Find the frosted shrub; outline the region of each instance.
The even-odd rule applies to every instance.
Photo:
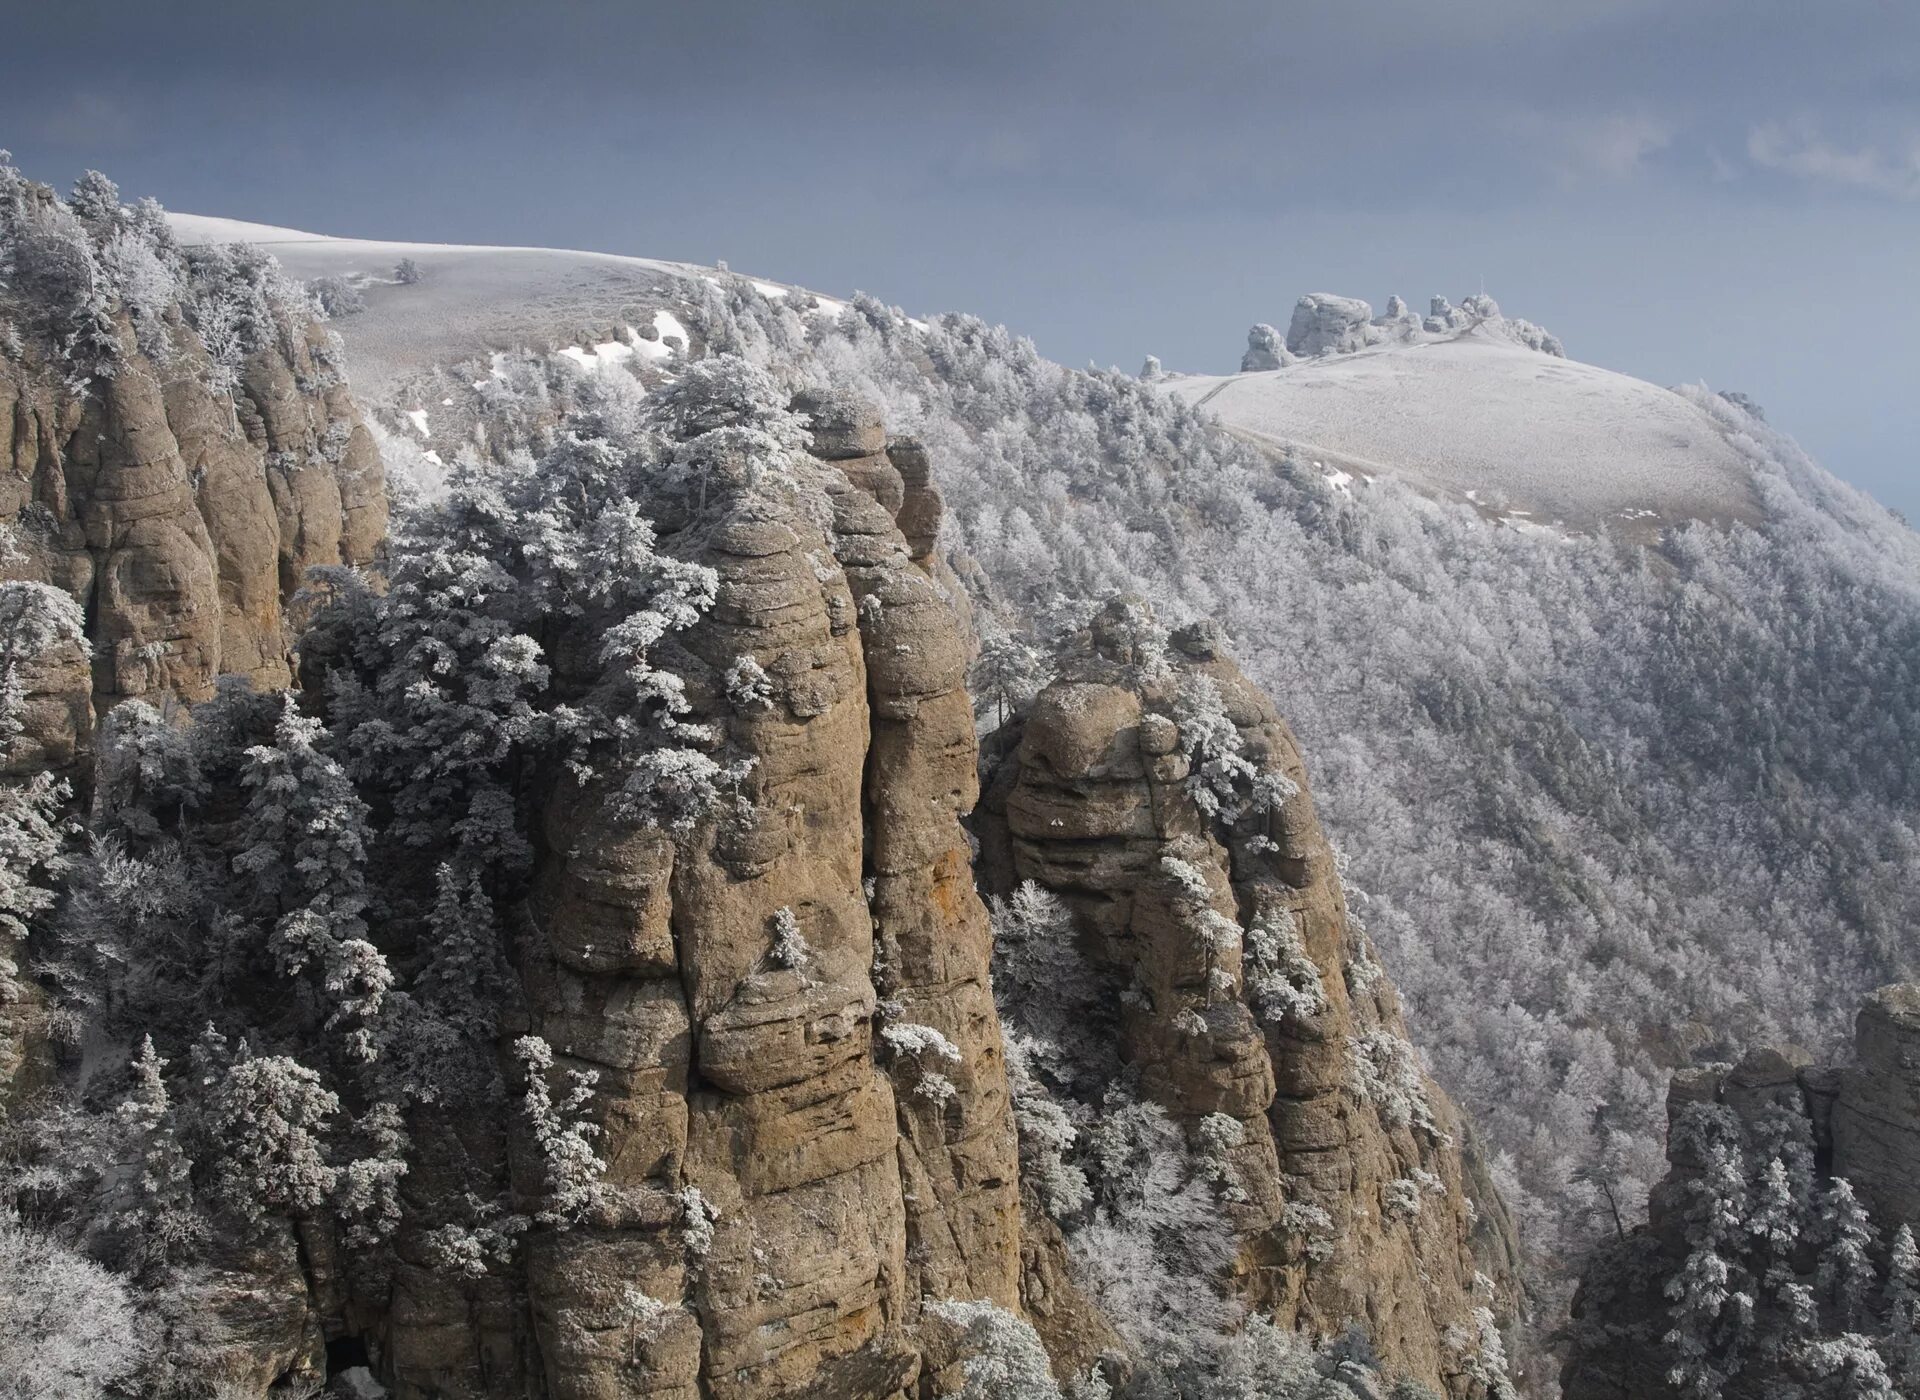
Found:
[[[1214,679],[1200,671],[1183,674],[1172,712],[1190,768],[1185,791],[1206,816],[1232,825],[1248,813],[1263,813],[1278,806],[1297,792],[1297,786],[1283,774],[1264,772],[1244,756],[1244,740],[1226,712],[1224,700]]]
[[[1284,909],[1270,908],[1261,911],[1246,931],[1247,981],[1253,1004],[1263,1020],[1276,1025],[1290,1017],[1302,1022],[1312,1021],[1327,1009],[1328,1001],[1319,968],[1306,953],[1294,914]]]
[[[1053,1379],[1047,1354],[1032,1326],[1017,1315],[986,1300],[967,1302],[946,1300],[927,1303],[926,1312],[960,1331],[959,1348],[966,1380],[954,1400],[1061,1400],[1060,1390]]]
[[[1094,1196],[1092,1208],[1067,1238],[1077,1280],[1134,1345],[1147,1350],[1176,1344],[1178,1338],[1225,1328],[1236,1320],[1238,1309],[1220,1294],[1220,1275],[1235,1255],[1235,1242],[1206,1171],[1187,1147],[1184,1133],[1161,1108],[1113,1091],[1084,1132],[1085,1152],[1082,1161]]]
[[[1338,1239],[1338,1232],[1331,1217],[1323,1208],[1304,1202],[1290,1202],[1285,1208],[1282,1219],[1286,1228],[1304,1239],[1307,1258],[1322,1263],[1333,1256]]]
[[[1064,1220],[1088,1204],[1091,1198],[1086,1173],[1068,1159],[1079,1137],[1065,1110],[1056,1102],[1033,1072],[1031,1042],[1013,1032],[1006,1039],[1006,1065],[1018,1139],[1022,1183],[1034,1190],[1043,1210],[1054,1220]]]
[[[1162,857],[1160,864],[1161,871],[1168,879],[1178,897],[1200,905],[1210,905],[1213,895],[1212,887],[1201,870],[1186,860],[1173,856]]]
[[[637,1363],[645,1345],[657,1340],[675,1309],[629,1284],[622,1284],[616,1317],[628,1328],[629,1359]]]
[[[1410,1179],[1400,1178],[1385,1183],[1382,1194],[1384,1216],[1390,1220],[1410,1220],[1419,1217],[1422,1205],[1420,1184]]]
[[[769,956],[776,966],[788,969],[802,969],[811,961],[812,951],[801,932],[797,918],[791,908],[783,906],[773,915],[773,938]]]
[[[142,1362],[136,1309],[123,1280],[49,1236],[24,1229],[8,1210],[0,1210],[0,1400],[93,1400],[119,1392],[119,1384],[132,1378]]]
[[[313,1214],[329,1200],[340,1175],[327,1159],[324,1138],[340,1107],[338,1097],[323,1087],[316,1072],[283,1055],[239,1059],[227,1069],[213,1096],[207,1128],[217,1151],[213,1161],[214,1189],[227,1205],[257,1223],[276,1213],[294,1216]]]
[[[1491,1310],[1484,1305],[1473,1309],[1469,1328],[1455,1324],[1447,1329],[1444,1339],[1466,1379],[1481,1388],[1489,1400],[1518,1400],[1518,1394],[1510,1378],[1504,1343]]]
[[[711,1203],[696,1186],[687,1185],[679,1194],[682,1242],[692,1268],[697,1274],[710,1253],[715,1239],[715,1226],[720,1217],[719,1208]]]
[[[1076,946],[1073,918],[1065,901],[1030,879],[1019,884],[1008,899],[990,898],[989,911],[994,937],[992,969],[994,995],[1004,1023],[1024,1033],[1035,1065],[1057,1083],[1102,1077],[1112,1050],[1111,1042],[1102,1036],[1096,1019],[1105,996],[1101,984]]]
[[[775,694],[772,678],[751,655],[743,655],[737,658],[726,674],[725,682],[728,698],[737,710],[748,712],[771,707]]]
[[[881,1033],[882,1040],[899,1060],[920,1062],[920,1074],[914,1085],[913,1093],[938,1108],[942,1108],[957,1096],[958,1089],[936,1066],[934,1062],[962,1063],[962,1052],[937,1028],[915,1023],[897,1023],[884,1027]]]
[[[1349,1088],[1360,1098],[1380,1109],[1382,1120],[1393,1126],[1413,1126],[1438,1141],[1446,1137],[1435,1122],[1416,1054],[1409,1041],[1383,1028],[1374,1028],[1347,1038],[1349,1065]]]
[[[595,1071],[569,1070],[567,1094],[556,1102],[548,1082],[554,1063],[551,1045],[538,1036],[523,1036],[514,1042],[513,1053],[527,1079],[521,1106],[546,1169],[547,1204],[535,1219],[560,1230],[581,1222],[599,1201],[605,1165],[591,1146],[601,1129],[583,1117],[599,1077]]]
[[[882,1039],[895,1054],[905,1057],[929,1056],[957,1064],[962,1060],[961,1051],[938,1028],[916,1023],[897,1023],[882,1029]]]
[[[462,1199],[462,1219],[437,1227],[422,1237],[432,1265],[470,1280],[485,1277],[492,1266],[509,1264],[519,1240],[531,1224],[527,1217],[505,1211],[500,1204],[468,1193]]]
[[[1245,1142],[1245,1126],[1241,1121],[1226,1114],[1215,1112],[1203,1117],[1194,1132],[1202,1171],[1220,1190],[1224,1199],[1230,1202],[1242,1202],[1249,1199],[1232,1166],[1231,1153]]]

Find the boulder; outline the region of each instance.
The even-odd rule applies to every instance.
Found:
[[[1373,314],[1370,305],[1364,301],[1325,293],[1310,293],[1300,298],[1294,309],[1286,340],[1286,349],[1294,355],[1307,357],[1331,353],[1346,353],[1363,348],[1378,338],[1371,324]]]
[[[1243,355],[1240,368],[1242,372],[1259,372],[1278,369],[1293,361],[1279,333],[1272,325],[1257,323],[1249,330],[1247,349]]]

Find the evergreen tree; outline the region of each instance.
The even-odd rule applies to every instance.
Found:
[[[275,1213],[295,1217],[313,1214],[326,1205],[340,1178],[325,1147],[326,1136],[341,1107],[337,1096],[323,1087],[318,1073],[285,1056],[252,1057],[243,1042],[213,1089],[206,1129],[211,1148],[212,1186],[217,1197],[245,1219],[259,1223]]]
[[[126,1263],[138,1272],[176,1261],[198,1244],[207,1227],[195,1204],[191,1182],[192,1164],[186,1153],[163,1074],[168,1063],[157,1055],[151,1036],[145,1036],[132,1064],[133,1086],[116,1110],[124,1160],[117,1166],[108,1206],[110,1224],[125,1242]]]
[[[1823,1296],[1834,1307],[1843,1325],[1850,1329],[1856,1323],[1877,1280],[1873,1256],[1876,1233],[1849,1180],[1836,1176],[1818,1199],[1813,1235],[1820,1251],[1815,1283]]]
[[[249,877],[257,901],[264,901],[273,923],[268,945],[280,975],[299,980],[307,1004],[328,1029],[343,1028],[343,1048],[350,1061],[370,1062],[379,1056],[385,1032],[379,1021],[395,979],[383,956],[366,937],[368,810],[340,765],[317,748],[323,724],[300,714],[290,697],[284,700],[272,743],[249,747],[241,780],[249,794],[247,818],[252,841],[233,861],[235,872]]]

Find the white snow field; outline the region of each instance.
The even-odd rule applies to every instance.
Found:
[[[1163,381],[1167,390],[1212,412],[1226,427],[1253,441],[1320,465],[1328,474],[1393,475],[1435,495],[1461,500],[1514,525],[1640,535],[1683,520],[1751,520],[1758,516],[1746,466],[1709,416],[1679,394],[1645,381],[1526,348],[1477,326],[1449,339],[1387,345],[1300,360],[1277,370],[1221,376],[1179,376]]]
[[[296,278],[336,277],[359,289],[367,309],[334,322],[347,347],[354,386],[376,404],[394,401],[421,371],[520,346],[559,351],[587,368],[633,357],[658,362],[691,347],[681,313],[692,304],[696,279],[713,275],[709,268],[660,260],[558,249],[394,242],[339,238],[237,220],[170,212],[169,223],[183,245],[246,241],[265,247]],[[400,259],[412,259],[422,272],[419,282],[401,285],[393,276]],[[791,288],[756,280],[762,295],[785,297]],[[638,328],[650,327],[658,339],[646,340]],[[844,305],[821,298],[825,309]]]

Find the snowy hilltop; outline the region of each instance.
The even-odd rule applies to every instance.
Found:
[[[1751,521],[1757,512],[1748,465],[1715,418],[1672,390],[1567,358],[1559,339],[1530,321],[1504,316],[1493,298],[1477,293],[1456,306],[1436,295],[1426,316],[1415,315],[1397,295],[1377,317],[1365,301],[1316,292],[1298,300],[1285,340],[1267,323],[1251,328],[1239,375],[1164,375],[1156,381],[1251,441],[1315,465],[1342,484],[1389,475],[1517,528],[1648,537],[1664,525],[1687,520]]]

